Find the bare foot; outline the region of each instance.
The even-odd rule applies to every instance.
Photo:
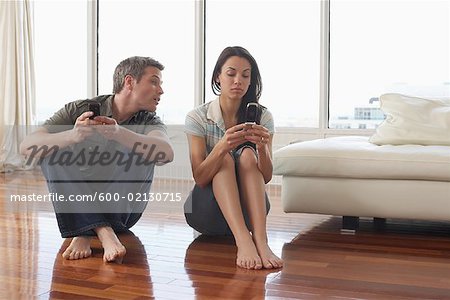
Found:
[[[123,258],[126,253],[126,249],[119,240],[113,229],[110,227],[99,227],[95,229],[98,237],[101,242],[104,249],[104,253],[103,260],[106,262],[111,262],[113,261],[118,263],[122,263]]]
[[[259,255],[261,259],[263,267],[267,269],[278,268],[284,267],[283,266],[283,260],[274,254],[270,248],[267,243],[267,239],[261,239],[261,242],[255,239],[254,240],[255,244]]]
[[[80,236],[72,238],[70,245],[67,248],[63,253],[62,255],[64,259],[73,260],[75,260],[89,257],[90,256],[92,252],[90,246],[91,241],[92,237],[88,236]]]
[[[236,244],[238,249],[236,263],[239,267],[247,269],[261,269],[262,267],[261,259],[258,254],[256,247],[249,235],[249,238],[241,241],[236,240]]]

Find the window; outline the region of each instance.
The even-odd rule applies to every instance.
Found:
[[[115,68],[121,60],[133,56],[149,56],[159,61],[166,67],[162,73],[164,94],[158,106],[157,113],[162,119],[165,124],[184,124],[185,115],[194,107],[194,66],[195,4],[194,0],[190,1],[107,1],[99,0],[99,47],[98,51],[99,63],[98,74],[99,94],[105,94],[112,93],[113,79],[113,73]]]
[[[212,72],[216,61],[222,50],[228,46],[243,46],[254,56],[260,69],[263,83],[263,90],[260,103],[265,106],[272,112],[276,126],[305,127],[318,127],[319,119],[320,21],[320,1],[216,1],[206,0],[206,49],[205,101],[210,101],[215,98],[210,86]]]
[[[35,60],[37,121],[41,123],[51,116],[68,102],[80,99],[87,98],[87,40],[86,36],[87,28],[87,10],[85,1],[34,1],[34,24]]]
[[[374,128],[385,118],[379,107],[379,96],[384,93],[394,92],[427,97],[450,97],[450,2],[431,0],[412,1],[398,0],[389,1],[361,0],[356,1],[330,0],[330,69],[321,71],[330,74],[329,109],[329,127],[335,129]],[[215,99],[210,87],[211,72],[220,53],[226,46],[241,45],[251,52],[259,64],[263,81],[262,104],[268,107],[274,116],[276,127],[319,127],[321,4],[319,0],[301,1],[285,0],[255,1],[203,0],[206,7],[205,24],[205,102]],[[163,88],[165,92],[158,107],[158,114],[166,124],[183,124],[186,113],[193,108],[198,99],[194,99],[195,62],[195,4],[197,0],[181,0],[123,1],[99,0],[98,94],[112,93],[113,68],[123,59],[133,55],[150,56],[160,61],[166,68],[163,74]],[[87,25],[93,21],[88,19],[86,1],[52,1],[36,0],[34,18],[37,113],[41,123],[67,102],[92,96],[87,94],[88,62]]]
[[[379,108],[379,96],[384,93],[395,92],[418,96],[435,97],[450,97],[450,5],[448,1],[330,1],[330,128],[364,128],[373,129],[385,118]]]

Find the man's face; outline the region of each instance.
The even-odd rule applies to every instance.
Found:
[[[144,72],[144,73],[139,82],[137,80],[133,80],[133,87],[132,94],[134,99],[138,105],[139,110],[156,111],[156,107],[160,101],[160,97],[164,92],[161,86],[162,84],[162,77],[161,73],[159,69],[155,67],[147,67]]]

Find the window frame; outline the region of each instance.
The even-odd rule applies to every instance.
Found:
[[[333,136],[352,135],[363,135],[367,136],[373,134],[374,129],[337,129],[329,128],[329,80],[330,74],[329,70],[330,60],[330,0],[321,0],[320,23],[320,71],[319,128],[297,127],[276,127],[276,135],[283,140],[289,142],[293,142],[292,138],[298,137],[298,140],[306,140]],[[205,103],[205,25],[207,0],[197,0],[195,4],[195,63],[194,80],[195,84],[194,93],[194,103],[192,103],[192,108]],[[87,32],[88,46],[88,72],[87,76],[88,96],[93,97],[97,95],[98,91],[98,46],[99,0],[87,1],[88,21],[88,28]],[[169,125],[167,126],[176,130],[182,129],[183,124]]]

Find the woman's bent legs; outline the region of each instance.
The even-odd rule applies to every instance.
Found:
[[[227,155],[224,160],[220,169],[213,179],[212,184],[214,195],[226,221],[232,232],[235,239],[238,250],[236,262],[238,266],[249,269],[260,269],[262,266],[261,261],[254,243],[253,243],[251,235],[245,223],[240,200],[235,170],[235,163],[232,157]]]
[[[265,196],[265,186],[264,179],[257,165],[257,158],[252,148],[247,147],[243,149],[237,164],[238,165],[239,183],[242,202],[248,214],[252,233],[252,237],[262,261],[263,266],[266,268],[274,268],[281,267],[283,263],[281,259],[274,255],[268,245],[266,226],[266,216],[267,212]]]

